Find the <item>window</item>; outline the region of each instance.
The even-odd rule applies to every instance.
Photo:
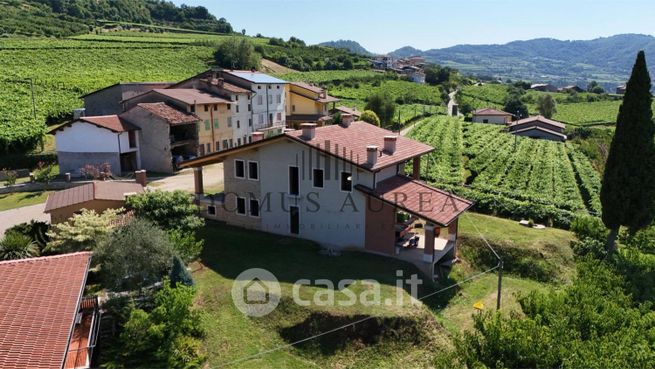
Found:
[[[289,167],[289,194],[294,195],[299,195],[299,168],[297,167]]]
[[[204,110],[206,113],[209,109],[209,106],[208,105],[204,105]]]
[[[237,141],[237,146],[240,146],[241,144],[241,138],[238,138]]]
[[[258,90],[261,89],[261,85],[258,85],[257,88]]]
[[[324,186],[324,173],[323,169],[314,169],[313,172],[313,186],[317,188],[323,188]]]
[[[212,144],[208,143],[206,145],[206,152],[209,153],[211,152],[211,145]]]
[[[136,131],[128,131],[128,135],[129,147],[131,148],[135,148],[137,147],[136,138]]]
[[[231,110],[231,104],[227,104],[227,110]]]
[[[250,104],[248,104],[248,111],[251,111],[252,107],[252,105]]]
[[[282,121],[282,113],[278,112],[277,115],[277,121],[280,122]]]
[[[248,122],[250,128],[251,126],[252,128],[252,118],[249,118],[249,124]]]
[[[234,145],[233,144],[233,139],[229,139],[229,146],[231,149]]]
[[[268,85],[267,88],[270,89],[273,87],[270,85]]]
[[[278,94],[276,99],[278,104],[282,103],[281,102],[281,99],[282,95],[280,94]]]
[[[267,97],[267,102],[269,105],[272,104],[273,98],[272,100],[273,96],[269,95]]]
[[[299,207],[295,206],[290,206],[290,233],[295,234],[299,234],[299,230],[300,226],[299,221]]]
[[[192,105],[191,108],[191,112],[194,113],[195,113],[196,109],[195,105]]]
[[[264,122],[264,114],[260,114],[259,117],[259,124],[263,124]]]
[[[228,117],[227,120],[227,125],[228,127],[232,127],[232,117]]]
[[[341,172],[341,189],[342,191],[351,192],[352,190],[352,180],[351,173],[347,172]]]
[[[296,110],[296,109],[295,105],[292,105],[292,112],[295,112]]]
[[[237,120],[237,128],[240,128],[240,122],[241,121]]]
[[[213,110],[216,111],[218,110],[218,104],[214,104],[213,106]]]
[[[205,146],[201,144],[198,147],[198,152],[199,150],[198,154],[199,156],[203,156],[205,153]]]
[[[220,143],[221,142],[217,141],[215,143],[215,149],[216,151],[220,151]]]
[[[239,113],[239,105],[234,106],[236,107],[236,113]]]
[[[239,101],[239,95],[236,95],[236,101]]]
[[[263,103],[263,96],[259,95],[258,98],[258,105],[262,105]]]
[[[235,177],[238,178],[245,178],[245,162],[242,160],[237,160],[239,159],[235,160]],[[224,145],[224,149],[226,147],[225,143]]]
[[[210,122],[209,120],[205,120],[204,122],[205,130],[210,130]]]
[[[215,215],[216,213],[216,207],[212,205],[210,205],[207,207],[207,211],[208,215]]]
[[[228,142],[225,138],[225,140],[223,140],[223,144],[222,145],[224,150],[229,148],[228,146]]]
[[[279,89],[280,89],[280,85],[277,85],[276,88]]]
[[[250,215],[253,217],[259,217],[260,213],[260,209],[259,202],[257,199],[252,199],[251,197],[249,207],[250,211]]]
[[[219,118],[214,118],[214,128],[219,129],[220,127],[219,122]]]
[[[248,178],[252,180],[258,180],[259,171],[258,168],[258,162],[254,161],[249,161],[248,164]]]
[[[246,200],[245,198],[237,197],[237,214],[242,215],[246,215]]]
[[[489,123],[489,120],[487,119],[483,119],[483,123]]]

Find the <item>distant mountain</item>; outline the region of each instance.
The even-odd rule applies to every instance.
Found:
[[[633,34],[622,34],[609,37],[586,40],[565,41],[546,38],[535,39],[526,41],[516,41],[501,45],[459,45],[446,48],[421,51],[408,46],[389,53],[398,57],[406,57],[410,54],[423,56],[429,61],[457,68],[462,71],[473,74],[532,81],[543,81],[561,85],[575,82],[584,87],[590,80],[596,80],[608,86],[623,82],[628,78],[638,50],[645,50],[651,74],[655,74],[655,37],[647,35]]]
[[[330,41],[321,43],[318,45],[329,47],[348,50],[351,52],[364,55],[374,55],[367,50],[356,41],[348,40],[338,40],[336,41]]]

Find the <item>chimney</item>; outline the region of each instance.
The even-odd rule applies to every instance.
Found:
[[[222,78],[218,78],[217,81],[217,85],[219,88],[223,88],[224,86],[224,79]]]
[[[342,114],[341,117],[342,120],[341,125],[344,127],[349,127],[350,125],[354,120],[354,119],[353,115],[349,114]]]
[[[396,151],[397,137],[398,136],[392,135],[388,135],[384,137],[384,151],[388,153],[388,154],[392,154]]]
[[[369,145],[366,147],[367,151],[367,164],[373,167],[376,163],[378,155],[378,146],[374,145]]]
[[[311,123],[303,123],[302,125],[301,123],[302,134],[302,138],[306,140],[311,140],[315,137],[316,125],[317,124]]]
[[[135,182],[140,184],[144,187],[146,187],[147,183],[147,177],[146,170],[138,170],[136,171],[135,172]]]
[[[262,132],[253,132],[252,135],[252,142],[257,142],[263,140],[264,136],[264,133]]]

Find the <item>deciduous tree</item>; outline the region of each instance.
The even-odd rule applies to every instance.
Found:
[[[540,95],[537,100],[537,109],[541,115],[547,118],[551,118],[557,111],[556,106],[556,102],[550,94],[545,95]]]

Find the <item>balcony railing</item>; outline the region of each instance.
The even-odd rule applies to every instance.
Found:
[[[92,297],[84,297],[80,303],[79,314],[79,320],[75,322],[75,326],[66,357],[64,369],[88,368],[90,367],[94,349],[97,343],[101,315],[99,308],[99,302],[97,296]]]

